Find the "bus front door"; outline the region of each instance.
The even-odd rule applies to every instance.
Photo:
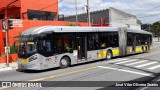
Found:
[[[87,39],[86,35],[78,35],[77,38],[77,42],[78,56],[78,60],[81,60],[79,61],[83,60],[87,60]]]

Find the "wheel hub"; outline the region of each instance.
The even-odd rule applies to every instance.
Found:
[[[65,66],[67,65],[67,61],[64,59],[62,59],[61,62],[62,65]]]

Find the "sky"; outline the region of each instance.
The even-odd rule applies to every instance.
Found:
[[[132,14],[137,16],[137,17],[143,24],[147,23],[150,24],[148,23],[153,23],[157,21],[160,21],[160,0],[89,0],[90,11],[95,11],[99,10],[108,9],[109,7],[113,7],[125,12]],[[64,1],[58,0],[62,2],[59,3],[59,14],[64,14],[66,16],[71,15],[75,15],[76,13],[75,4],[75,0],[62,0]],[[84,10],[83,9],[84,5],[88,4],[87,3],[87,0],[77,0],[77,12],[78,14],[85,13],[87,12]]]

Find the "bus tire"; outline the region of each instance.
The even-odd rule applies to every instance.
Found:
[[[63,57],[60,61],[60,68],[67,68],[69,65],[69,58],[67,57]]]
[[[108,60],[112,58],[112,54],[111,50],[108,50],[107,52],[106,59]]]
[[[148,50],[147,45],[145,48],[145,52],[149,51]]]
[[[146,48],[146,52],[150,51],[149,50],[147,45]]]
[[[146,52],[144,51],[144,47],[142,45],[142,53]]]

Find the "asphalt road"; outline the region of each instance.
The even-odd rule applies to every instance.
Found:
[[[160,86],[158,87],[138,87],[138,86],[142,85],[143,86],[141,83],[149,83],[153,85],[157,85],[158,81],[160,81],[160,43],[158,42],[154,42],[153,50],[147,53],[132,55],[123,57],[119,57],[109,60],[103,60],[89,63],[71,66],[71,67],[63,69],[56,68],[43,71],[24,71],[16,70],[0,72],[0,81],[21,81],[23,84],[23,81],[31,81],[29,82],[38,81],[48,81],[46,82],[41,82],[43,83],[47,86],[49,86],[50,87],[32,88],[10,88],[0,87],[0,90],[2,89],[11,90],[59,90],[109,90],[134,90],[132,89],[141,90],[160,90]],[[124,87],[126,83],[134,84],[132,83],[137,83],[137,81],[141,81],[142,82],[139,84],[135,84],[137,87],[129,86],[131,87]],[[123,86],[114,86],[117,84],[122,85],[123,83]],[[66,87],[69,86],[71,87]]]

